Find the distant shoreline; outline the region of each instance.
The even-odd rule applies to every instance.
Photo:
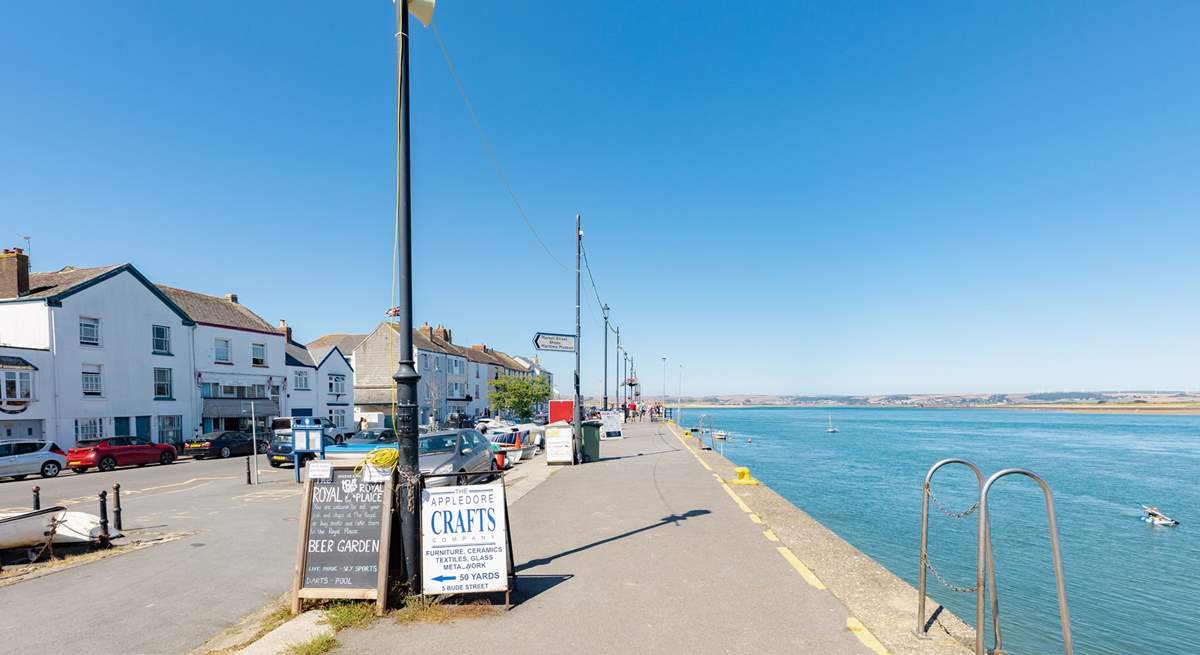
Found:
[[[727,404],[723,405],[701,404],[684,404],[678,407],[685,409],[811,409],[815,410],[836,409],[888,409],[907,410],[930,409],[976,409],[1010,411],[1035,411],[1077,413],[1120,414],[1177,415],[1200,415],[1200,405],[1192,403],[1164,404],[1125,404],[1094,404],[1053,405],[1031,404],[962,406],[956,405],[790,405],[764,404]],[[669,403],[667,407],[677,407]]]

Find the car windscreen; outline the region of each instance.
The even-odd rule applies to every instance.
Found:
[[[104,440],[98,439],[86,439],[84,440],[79,440],[76,444],[77,447],[92,447],[96,446]]]
[[[282,435],[273,435],[271,442],[275,444],[282,444],[291,445],[293,442],[293,436],[289,434],[284,434]]]
[[[455,450],[457,442],[457,435],[452,434],[450,435],[431,435],[420,438],[418,450],[420,454],[444,452],[450,452]]]
[[[288,430],[292,428],[292,422],[291,418],[277,418],[271,421],[271,430]]]
[[[350,438],[346,440],[346,443],[353,444],[387,444],[394,443],[396,439],[395,433],[391,431],[360,431]]]

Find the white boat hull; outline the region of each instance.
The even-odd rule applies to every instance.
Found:
[[[98,517],[89,513],[68,511],[61,507],[54,507],[26,513],[0,514],[0,550],[39,546],[45,543],[47,534],[54,526],[55,521],[59,522],[54,534],[53,540],[55,544],[63,545],[91,543],[99,539],[102,533]],[[124,536],[110,526],[109,534],[110,538]]]

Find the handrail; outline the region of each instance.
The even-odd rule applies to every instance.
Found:
[[[1051,491],[1045,480],[1035,473],[1026,469],[1011,468],[998,471],[988,478],[981,488],[979,503],[977,562],[976,615],[976,655],[986,655],[982,627],[984,620],[983,597],[983,580],[986,561],[993,601],[994,624],[999,613],[995,598],[995,574],[990,545],[990,520],[987,507],[987,498],[992,485],[1001,478],[1012,474],[1025,475],[1038,483],[1044,495],[1057,589],[1064,655],[1074,655],[1064,577],[1062,566],[1054,505]],[[1000,651],[999,635],[997,631],[995,653]]]
[[[984,485],[984,477],[979,467],[968,460],[957,458],[947,458],[937,462],[927,471],[923,484],[921,519],[920,568],[918,579],[918,605],[916,634],[922,637],[927,634],[925,610],[926,599],[928,557],[928,514],[931,483],[934,473],[943,467],[952,464],[961,464],[970,469],[977,479],[980,491]],[[999,649],[1002,643],[994,576],[994,566],[989,566],[989,573],[990,598],[992,606],[994,641]],[[993,564],[990,538],[989,534],[986,543],[986,556],[989,564]],[[976,629],[980,635],[983,630],[983,623],[980,619]],[[976,588],[981,588],[981,578],[977,575]],[[977,609],[977,614],[981,614],[981,604]],[[977,596],[977,604],[982,602],[981,597]],[[984,543],[981,536],[980,544]]]

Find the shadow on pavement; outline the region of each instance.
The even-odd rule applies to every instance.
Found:
[[[516,566],[514,571],[519,573],[524,570],[547,564],[559,558],[574,554],[666,525],[679,523],[688,519],[710,514],[711,510],[703,509],[694,509],[681,514],[675,514],[669,515],[652,524],[565,551],[548,557],[531,560]]]
[[[518,577],[516,587],[511,600],[514,607],[518,606],[527,601],[574,577],[571,573],[561,575],[522,575]]]
[[[629,458],[641,457],[673,452],[677,452],[681,449],[675,448],[671,449],[668,449],[646,453],[640,453],[629,455],[616,456],[602,457],[594,461],[599,462],[618,460]]]

